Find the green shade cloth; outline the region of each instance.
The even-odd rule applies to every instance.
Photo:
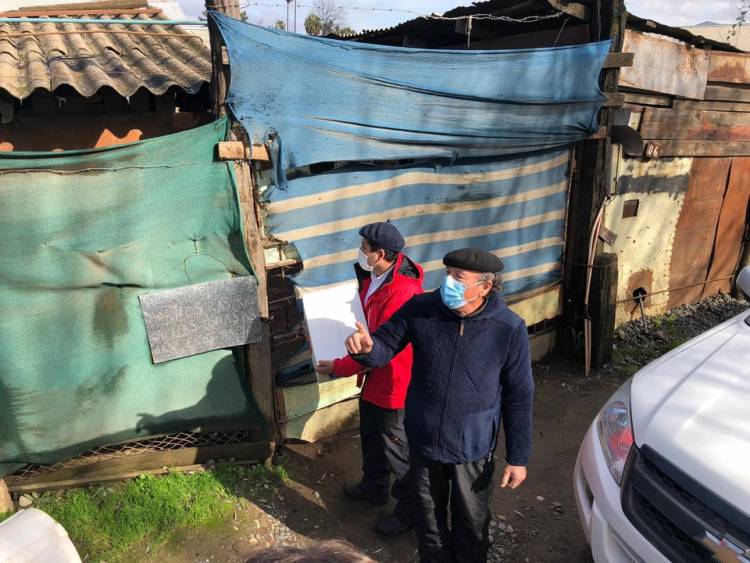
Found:
[[[236,188],[231,164],[214,160],[215,144],[227,138],[226,118],[192,130],[119,147],[58,153],[0,153],[0,223],[3,234],[0,252],[0,476],[23,463],[54,463],[99,445],[182,431],[216,431],[258,428],[262,421],[232,350],[218,350],[153,366],[138,298],[140,294],[252,273],[244,248]]]

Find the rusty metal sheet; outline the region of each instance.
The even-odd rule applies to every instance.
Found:
[[[668,94],[693,99],[703,99],[708,79],[709,60],[708,51],[698,49],[667,39],[627,30],[625,34],[622,51],[635,53],[633,66],[622,68],[620,72],[619,85],[655,93]]]
[[[702,158],[694,160],[687,191],[677,224],[671,258],[669,284],[671,290],[669,302],[669,308],[698,301],[703,293],[703,283],[707,278],[718,223],[724,197],[731,160],[730,158]]]
[[[715,51],[710,53],[708,80],[712,82],[742,84],[750,84],[750,55],[739,53],[732,53]]]
[[[252,276],[239,276],[229,280],[213,281],[139,296],[140,302],[152,355],[153,362],[157,363],[193,355],[212,350],[260,342],[261,332],[256,279]]]
[[[727,141],[750,141],[750,113],[718,111],[659,109],[647,108],[644,112],[640,130],[641,136],[645,139],[673,139]]]
[[[707,283],[703,291],[703,297],[715,294],[719,292],[729,292],[731,285],[731,277],[735,273],[741,257],[743,236],[748,216],[748,204],[750,197],[750,158],[734,158],[732,162],[725,196],[720,215],[713,252],[713,256],[708,275],[708,280],[719,280],[714,282]]]

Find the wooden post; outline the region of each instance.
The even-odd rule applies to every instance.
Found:
[[[9,493],[8,488],[4,480],[0,479],[0,514],[3,514],[13,512],[14,508],[12,500]]]
[[[608,195],[611,162],[613,155],[610,138],[583,141],[578,147],[576,167],[579,172],[572,183],[569,204],[569,215],[566,236],[566,247],[564,281],[564,302],[563,309],[564,323],[557,342],[561,348],[572,349],[578,338],[571,342],[571,335],[578,335],[582,329],[583,319],[590,315],[590,311],[584,309],[589,240],[593,224],[601,206]],[[604,39],[611,38],[613,42],[613,52],[621,52],[626,22],[626,13],[623,0],[606,0],[590,19],[592,37]],[[618,90],[619,67],[603,69],[601,82],[603,92],[614,93]],[[610,110],[605,108],[601,110],[600,126],[609,127]],[[594,349],[599,345],[611,346],[613,334],[609,338],[595,338]],[[611,355],[611,350],[592,352],[592,356],[605,358]],[[601,324],[598,319],[592,319],[592,326],[597,328]],[[597,253],[601,252],[600,244]]]
[[[617,302],[618,256],[614,253],[602,253],[597,256],[594,263],[589,308],[592,319],[592,350],[591,365],[593,369],[598,369],[611,362],[614,337],[615,321]]]
[[[234,170],[238,188],[240,210],[242,214],[245,244],[258,284],[258,297],[259,309],[262,320],[261,342],[246,346],[245,355],[249,383],[257,406],[266,422],[265,435],[270,435],[270,440],[277,443],[278,431],[276,421],[274,401],[274,387],[272,363],[268,297],[262,222],[260,211],[257,201],[254,174],[246,159],[235,161]],[[218,117],[226,115],[225,100],[229,82],[230,70],[224,55],[223,40],[216,24],[209,17],[209,27],[212,67],[211,96],[214,114]],[[239,19],[240,13],[239,0],[206,0],[206,11],[215,11]],[[241,141],[242,132],[238,129],[232,133],[231,141]]]

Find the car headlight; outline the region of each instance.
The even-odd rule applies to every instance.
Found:
[[[600,412],[598,416],[598,430],[600,441],[609,470],[618,485],[622,484],[623,473],[627,459],[634,441],[632,427],[630,402],[631,394],[631,382],[629,378],[615,393]]]

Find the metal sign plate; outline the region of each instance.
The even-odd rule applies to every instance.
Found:
[[[257,294],[257,282],[253,276],[241,276],[233,279],[196,284],[176,289],[146,294],[139,296],[153,361],[157,363],[193,355],[212,350],[259,342],[261,338],[260,321]]]

